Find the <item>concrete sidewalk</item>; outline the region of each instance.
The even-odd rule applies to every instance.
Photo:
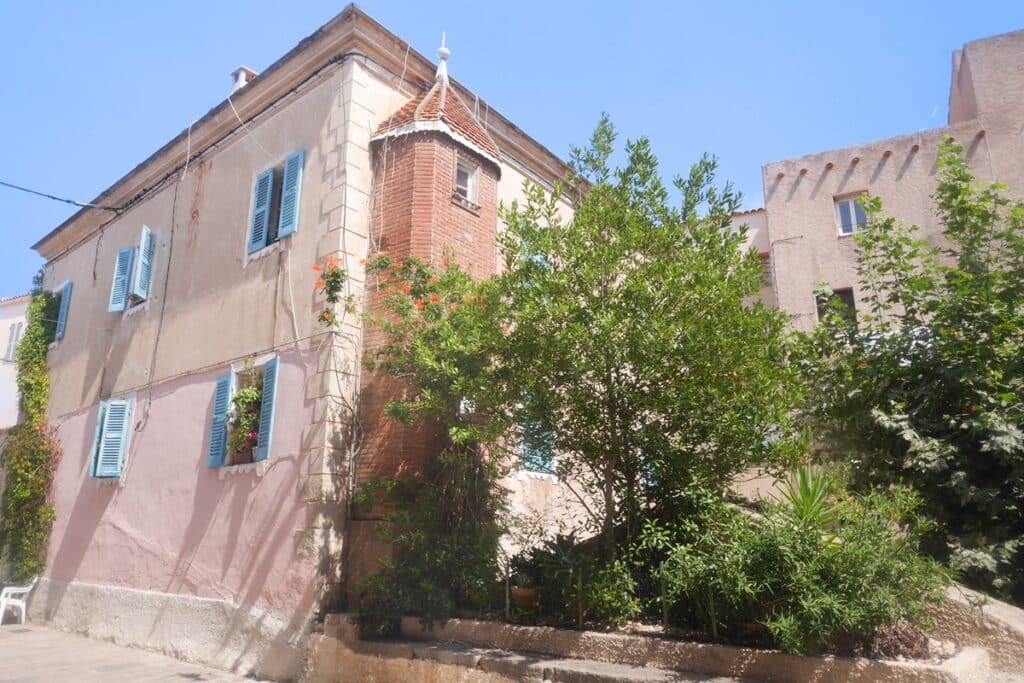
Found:
[[[205,682],[210,683],[252,683],[253,679],[184,662],[160,655],[28,624],[23,626],[11,624],[0,626],[0,683],[147,683],[159,681],[165,683]]]

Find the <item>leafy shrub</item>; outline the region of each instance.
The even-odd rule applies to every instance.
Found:
[[[626,564],[621,559],[599,570],[589,579],[585,578],[583,584],[583,602],[586,608],[586,614],[593,621],[614,626],[620,626],[633,619],[640,613],[640,602],[636,595],[636,584]]]
[[[848,496],[810,471],[802,473],[786,491],[781,502],[768,504],[761,518],[753,518],[723,504],[708,509],[698,524],[699,530],[689,542],[679,544],[670,551],[662,569],[672,616],[688,625],[703,628],[715,639],[734,638],[760,624],[782,650],[798,654],[821,652],[849,653],[869,642],[878,629],[902,620],[920,624],[924,608],[941,600],[949,578],[939,564],[919,554],[919,540],[928,527],[915,515],[920,499],[909,490],[873,491],[861,497]],[[828,497],[821,497],[822,487],[828,487]]]
[[[587,621],[605,625],[618,626],[636,617],[640,611],[640,602],[636,596],[636,583],[627,564],[621,561],[604,564],[598,559],[596,538],[580,542],[572,533],[558,535],[546,541],[530,553],[527,561],[517,562],[516,568],[520,575],[528,577],[541,588],[541,616],[559,622],[572,623],[581,629]]]
[[[357,504],[370,507],[379,506],[388,510],[377,530],[379,536],[394,547],[393,555],[380,558],[381,572],[361,579],[357,586],[360,613],[364,623],[382,633],[388,632],[399,617],[406,615],[418,615],[427,623],[444,620],[453,615],[457,607],[485,608],[491,604],[498,576],[497,545],[504,528],[501,522],[504,499],[494,482],[490,466],[471,451],[447,451],[438,456],[436,463],[420,472],[373,481],[359,493]]]

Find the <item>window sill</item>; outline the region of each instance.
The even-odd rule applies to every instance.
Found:
[[[523,468],[516,471],[513,476],[518,481],[536,480],[541,481],[545,480],[554,482],[558,482],[558,477],[554,474],[547,472],[527,469]]]
[[[452,194],[452,203],[462,208],[475,216],[479,216],[480,212],[481,206],[457,194]]]
[[[241,475],[254,472],[257,477],[262,477],[266,473],[268,466],[268,460],[262,460],[257,462],[234,465],[229,465],[218,468],[218,479],[223,480],[226,476],[233,475]]]
[[[97,488],[114,486],[121,487],[123,486],[123,479],[120,477],[94,477],[96,481],[96,486]]]
[[[137,314],[138,313],[149,309],[149,299],[144,301],[136,304],[126,309],[123,314],[123,319],[126,319]]]
[[[243,263],[243,269],[251,263],[262,259],[284,248],[291,235],[286,236],[253,253],[247,253]]]
[[[60,345],[60,340],[55,340],[48,345],[47,349],[49,350],[53,350],[57,349]]]

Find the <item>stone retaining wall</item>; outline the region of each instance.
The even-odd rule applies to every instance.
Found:
[[[944,663],[883,661],[834,657],[800,657],[777,652],[622,634],[587,632],[470,620],[450,620],[443,626],[425,630],[417,618],[405,618],[400,626],[403,640],[361,641],[357,622],[349,615],[327,615],[323,634],[313,635],[308,672],[308,683],[346,683],[356,681],[399,683],[405,681],[479,683],[504,683],[508,681],[559,681],[678,680],[678,672],[778,683],[970,683],[987,681],[990,674],[988,653],[979,648],[966,648]],[[617,667],[622,669],[623,677],[613,675]]]

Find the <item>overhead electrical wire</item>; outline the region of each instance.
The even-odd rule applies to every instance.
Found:
[[[35,195],[55,201],[72,205],[83,208],[92,208],[119,213],[122,209],[117,207],[113,207],[88,203],[60,197],[0,180],[0,185],[19,191]]]

